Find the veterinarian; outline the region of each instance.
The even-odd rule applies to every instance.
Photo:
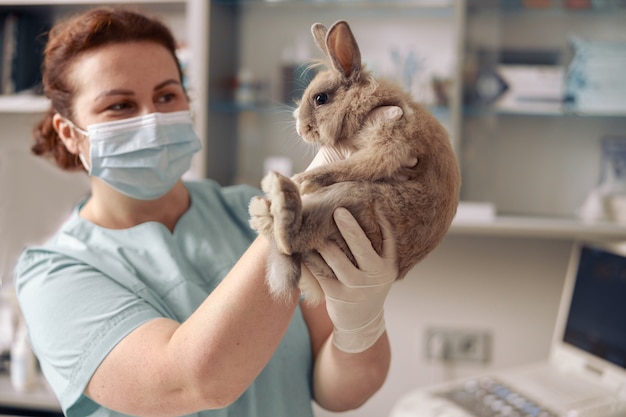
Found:
[[[92,192],[77,207],[55,236],[43,246],[26,248],[15,269],[18,295],[32,344],[43,371],[68,416],[227,416],[312,417],[312,400],[328,410],[338,411],[358,408],[380,388],[389,370],[390,350],[383,317],[383,302],[397,274],[393,239],[386,239],[383,257],[376,255],[366,237],[349,213],[338,209],[335,219],[359,264],[356,269],[335,245],[319,250],[340,281],[321,281],[326,294],[326,304],[314,308],[302,303],[303,295],[295,289],[285,302],[270,298],[264,279],[269,242],[255,235],[248,225],[247,202],[260,191],[246,186],[219,187],[214,181],[181,182],[193,155],[200,150],[200,141],[194,131],[171,32],[157,20],[122,9],[106,8],[89,11],[53,28],[46,46],[43,73],[45,93],[51,100],[51,109],[35,129],[34,154],[52,159],[63,170],[87,170]],[[318,164],[341,156],[337,150],[326,149],[315,158]]]

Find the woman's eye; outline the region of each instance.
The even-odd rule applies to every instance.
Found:
[[[167,94],[163,94],[158,97],[157,100],[160,103],[168,103],[174,100],[176,96],[174,93],[165,93]]]
[[[130,104],[126,102],[121,102],[123,103],[117,103],[110,105],[107,109],[107,110],[118,111],[122,111],[131,108],[131,106]]]
[[[319,93],[315,95],[314,100],[315,105],[318,106],[326,104],[328,101],[328,94],[324,93]]]

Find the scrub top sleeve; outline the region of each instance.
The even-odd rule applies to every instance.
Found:
[[[40,362],[43,373],[55,392],[64,410],[68,410],[81,398],[88,382],[101,362],[120,340],[143,323],[163,316],[133,292],[91,267],[61,254],[33,250],[25,253],[21,258],[16,269],[16,285],[19,305],[29,327],[29,335],[33,349]]]

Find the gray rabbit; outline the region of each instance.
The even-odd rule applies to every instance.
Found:
[[[392,227],[396,241],[399,279],[438,245],[447,231],[456,212],[461,179],[457,162],[446,131],[432,114],[413,100],[411,96],[395,83],[376,78],[362,65],[359,48],[347,22],[340,20],[327,30],[322,24],[314,24],[311,30],[316,43],[329,60],[329,69],[318,73],[306,89],[295,113],[298,134],[307,142],[343,149],[350,157],[312,169],[290,178],[271,171],[260,183],[266,196],[254,198],[250,203],[251,226],[274,243],[266,276],[271,292],[278,297],[299,285],[308,303],[317,303],[323,299],[323,292],[315,279],[301,279],[301,263],[305,261],[331,278],[335,276],[315,250],[330,241],[338,244],[356,265],[354,259],[334,222],[332,213],[338,207],[344,207],[352,213],[368,236],[377,252],[381,253],[382,241],[379,219],[383,215]],[[391,122],[372,116],[372,111],[383,106],[398,106],[403,113],[399,119]],[[418,162],[413,166],[406,164],[409,159]]]

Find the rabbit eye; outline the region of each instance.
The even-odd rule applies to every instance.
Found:
[[[316,95],[315,94],[314,101],[315,105],[318,106],[325,104],[328,102],[328,95],[325,93],[320,93]]]

